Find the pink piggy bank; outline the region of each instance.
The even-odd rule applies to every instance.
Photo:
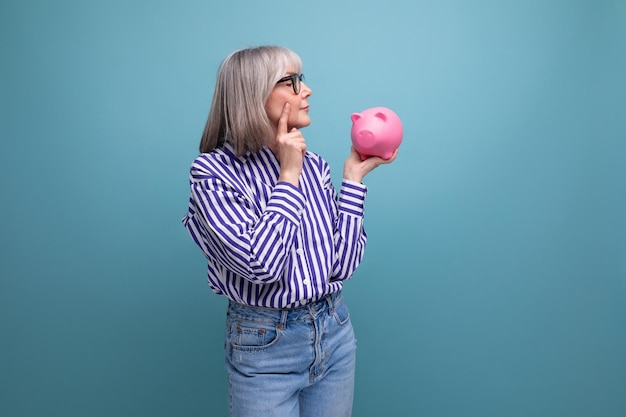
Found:
[[[384,107],[375,107],[364,110],[360,113],[355,113],[350,116],[353,123],[351,131],[351,138],[355,150],[360,154],[362,161],[372,156],[379,156],[385,159],[390,158],[401,143],[403,136],[403,129],[400,119],[394,111]]]

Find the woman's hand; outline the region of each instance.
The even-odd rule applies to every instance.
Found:
[[[288,182],[298,187],[299,180],[302,170],[304,156],[306,152],[306,143],[302,134],[298,129],[294,128],[288,131],[288,121],[290,109],[290,105],[285,103],[281,116],[278,122],[277,131],[275,139],[270,145],[270,148],[274,153],[280,164],[280,172],[278,180]]]
[[[394,161],[398,153],[398,149],[395,150],[393,154],[389,159],[385,159],[375,156],[370,157],[362,161],[360,154],[352,146],[351,153],[345,161],[344,168],[343,178],[349,180],[361,183],[362,179],[370,172],[382,164],[388,164]]]

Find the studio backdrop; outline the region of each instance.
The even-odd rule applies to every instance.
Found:
[[[2,0],[0,7],[0,241],[0,415],[8,417],[133,416],[226,416],[226,375],[223,359],[225,299],[212,294],[206,282],[205,260],[181,224],[189,198],[188,175],[209,109],[218,65],[230,51],[250,46],[277,43],[302,56],[310,98],[311,125],[302,131],[309,150],[321,154],[331,165],[333,182],[338,186],[350,145],[351,114],[377,105],[393,109],[402,120],[405,136],[396,161],[369,174],[365,224],[369,239],[364,261],[344,290],[358,342],[354,416],[495,417],[623,417],[626,413],[626,81],[626,2],[622,0],[454,0],[318,1]]]

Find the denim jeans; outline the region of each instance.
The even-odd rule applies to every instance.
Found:
[[[245,306],[231,302],[228,306],[225,349],[229,383],[229,408],[231,417],[349,417],[352,410],[356,356],[356,342],[347,307],[340,291],[305,306],[293,309],[270,309]]]

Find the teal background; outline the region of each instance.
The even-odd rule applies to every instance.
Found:
[[[217,67],[225,55],[236,48],[269,43],[290,47],[301,55],[312,94],[312,125],[303,131],[309,148],[328,159],[337,185],[349,147],[350,114],[377,105],[393,108],[402,118],[406,134],[397,161],[368,175],[366,218],[369,241],[365,261],[345,289],[359,344],[354,416],[512,416],[623,417],[626,413],[626,78],[626,1],[593,0],[443,1],[418,0],[281,2],[273,1],[154,1],[2,0],[0,4],[0,136],[1,243],[0,320],[0,416],[226,416],[226,387],[222,348],[225,300],[209,292],[203,258],[180,223],[188,200],[187,176],[209,108]]]

